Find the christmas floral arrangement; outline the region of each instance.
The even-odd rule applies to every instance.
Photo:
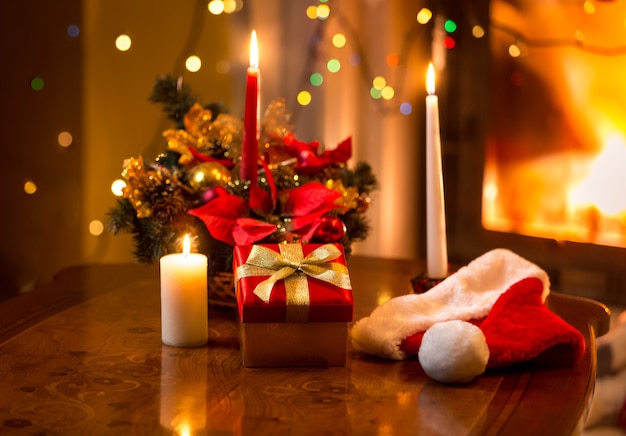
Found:
[[[352,242],[365,239],[370,229],[364,215],[369,205],[369,194],[377,185],[369,164],[359,163],[352,169],[345,164],[351,156],[351,139],[346,139],[331,150],[323,150],[318,142],[305,143],[293,134],[292,115],[287,109],[284,100],[275,100],[268,106],[260,122],[258,180],[241,180],[240,171],[243,130],[243,121],[216,104],[201,106],[193,96],[188,86],[169,76],[157,78],[150,98],[152,102],[162,104],[168,116],[177,125],[163,133],[167,146],[163,153],[151,161],[141,157],[125,159],[122,174],[126,184],[123,195],[109,212],[109,228],[114,233],[126,232],[134,235],[134,255],[140,262],[153,263],[166,254],[180,251],[179,240],[185,233],[194,237],[195,249],[208,255],[211,273],[228,272],[231,266],[233,246],[240,244],[293,242],[310,243],[340,242],[349,255]]]

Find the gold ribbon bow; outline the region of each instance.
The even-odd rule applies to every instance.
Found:
[[[280,253],[260,245],[254,245],[245,263],[236,269],[237,280],[247,277],[256,276],[271,276],[256,287],[254,293],[265,302],[269,301],[274,285],[281,280],[285,280],[287,311],[287,321],[306,321],[308,317],[308,309],[310,301],[307,277],[308,276],[330,283],[342,289],[351,289],[351,285],[347,267],[339,262],[331,262],[341,256],[340,250],[332,244],[321,245],[304,258],[302,244],[279,244]]]

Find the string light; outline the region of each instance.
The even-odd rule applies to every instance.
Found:
[[[478,39],[484,37],[485,33],[485,31],[483,27],[479,25],[474,25],[472,28],[472,36]]]
[[[121,179],[116,179],[111,185],[111,190],[114,196],[121,197],[123,194],[123,190],[127,185],[125,181]]]
[[[192,55],[187,58],[185,62],[185,66],[188,71],[192,72],[196,72],[200,70],[202,64],[201,60],[198,56],[194,55]]]
[[[62,147],[68,147],[72,144],[73,140],[72,134],[66,131],[62,131],[64,132],[59,133],[57,138],[58,144]]]
[[[33,90],[38,91],[42,90],[44,86],[44,82],[42,78],[38,77],[36,77],[31,80],[31,87]]]
[[[323,76],[319,73],[315,73],[311,74],[309,81],[314,86],[321,86],[323,82]]]
[[[37,185],[31,180],[29,180],[25,182],[23,188],[25,193],[31,195],[37,192]]]
[[[214,15],[219,15],[223,13],[225,9],[225,7],[224,2],[220,0],[213,0],[208,3],[207,7],[210,13]]]
[[[68,26],[67,31],[68,36],[75,38],[79,35],[80,31],[79,27],[77,25],[73,25]]]
[[[500,31],[509,35],[515,40],[517,45],[521,47],[523,45],[522,55],[524,55],[524,50],[531,48],[562,48],[571,47],[589,53],[605,56],[615,56],[626,55],[626,45],[614,46],[600,46],[589,44],[584,40],[584,34],[580,31],[576,31],[573,37],[569,38],[529,38],[515,29],[507,25],[493,20],[490,25],[492,29]]]
[[[124,52],[129,50],[131,46],[132,42],[130,37],[126,34],[122,34],[117,37],[115,41],[115,45],[118,50]]]
[[[298,103],[303,106],[306,106],[310,104],[312,100],[312,97],[309,91],[303,90],[298,93],[297,98]]]
[[[339,60],[334,58],[330,59],[327,63],[327,68],[329,72],[334,73],[338,72],[341,68],[341,64]]]
[[[417,22],[422,25],[427,23],[431,20],[432,16],[432,12],[428,9],[427,8],[423,8],[418,12],[417,17]]]
[[[94,236],[98,236],[102,234],[104,230],[104,224],[99,220],[92,220],[89,224],[89,232]]]
[[[332,43],[335,47],[340,48],[344,47],[346,43],[346,36],[340,33],[338,33],[334,35],[332,39]]]

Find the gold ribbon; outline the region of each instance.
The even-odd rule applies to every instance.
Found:
[[[270,277],[262,282],[255,288],[254,293],[265,302],[269,301],[274,285],[281,280],[285,280],[287,312],[287,321],[306,321],[308,317],[308,309],[310,301],[307,276],[315,278],[332,284],[343,289],[351,289],[351,285],[347,267],[339,262],[331,262],[341,256],[341,251],[335,246],[331,244],[321,245],[304,258],[302,244],[279,244],[279,252],[260,245],[254,245],[245,263],[236,269],[237,281],[245,277],[270,275]]]

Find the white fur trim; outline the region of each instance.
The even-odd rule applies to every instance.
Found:
[[[527,277],[536,277],[543,281],[544,287],[542,298],[544,302],[550,291],[549,277],[545,271],[533,263],[506,249],[494,249],[477,258],[428,291],[422,294],[411,294],[393,298],[375,309],[370,316],[359,320],[350,332],[355,349],[386,358],[401,360],[407,357],[399,348],[402,340],[416,333],[425,331],[435,323],[450,320],[464,320],[479,319],[487,316],[496,300],[512,285]]]

